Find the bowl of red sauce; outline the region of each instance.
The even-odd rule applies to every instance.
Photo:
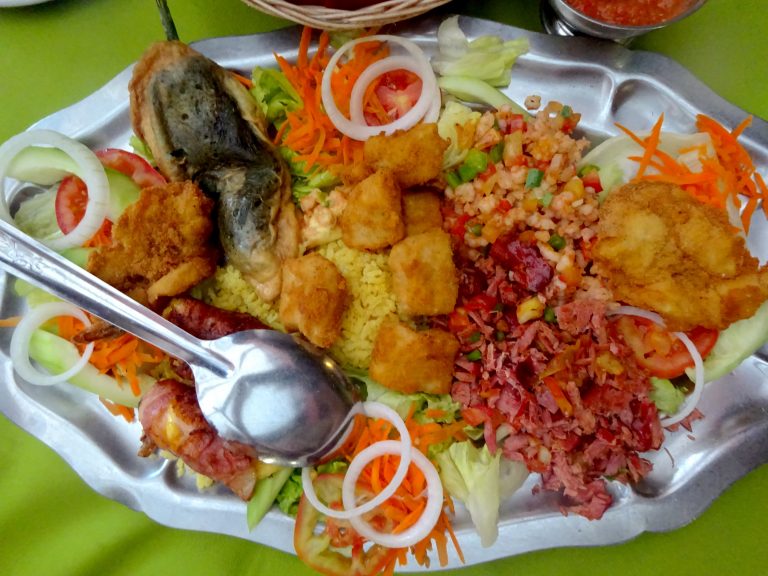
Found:
[[[667,26],[688,16],[700,8],[707,0],[550,0],[542,3],[542,21],[548,32],[563,35],[584,34],[619,41],[626,41],[636,36]]]

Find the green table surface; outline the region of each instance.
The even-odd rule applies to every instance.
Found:
[[[292,555],[231,537],[170,529],[92,491],[54,452],[0,416],[0,574],[7,576],[78,575],[186,575],[313,574]],[[153,0],[58,0],[36,6],[0,9],[0,143],[33,122],[90,94],[135,60],[149,43],[163,37]],[[670,533],[645,534],[620,545],[540,551],[447,572],[464,576],[487,574],[624,576],[661,574],[766,575],[768,560],[768,466],[764,465],[729,487],[694,523]],[[675,58],[719,94],[752,114],[768,119],[768,3],[763,0],[710,0],[701,10],[688,19],[637,40],[632,48],[655,51]],[[236,0],[170,0],[170,5],[183,41],[192,41],[209,37],[257,33],[284,26],[288,23],[259,13]],[[530,30],[541,30],[537,0],[469,1],[450,3],[451,11],[489,18]]]

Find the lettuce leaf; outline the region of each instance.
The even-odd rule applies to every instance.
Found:
[[[727,374],[733,370],[744,360],[768,342],[768,302],[764,302],[752,317],[735,322],[719,334],[716,344],[704,361],[705,382],[711,382]],[[686,372],[689,378],[693,379],[693,370],[689,368]]]
[[[649,394],[650,399],[653,401],[659,411],[665,414],[670,415],[676,414],[685,400],[685,396],[684,392],[675,386],[670,380],[662,378],[651,377],[650,380],[652,385],[652,389]]]
[[[468,510],[484,547],[492,546],[498,536],[499,510],[502,502],[511,496],[524,482],[528,475],[528,471],[524,464],[501,458],[501,451],[492,456],[485,444],[480,449],[470,441],[456,442],[436,456],[441,478],[445,487],[452,496],[462,501]]]
[[[518,57],[528,51],[529,43],[526,37],[504,41],[499,36],[484,35],[472,41],[468,40],[458,24],[458,16],[453,16],[443,21],[438,30],[438,54],[432,61],[433,69],[442,76],[462,76],[474,78],[485,82],[494,87],[505,87],[509,85],[512,67]]]
[[[269,123],[278,127],[285,121],[287,112],[297,109],[303,105],[302,99],[281,71],[267,68],[255,67],[252,73],[253,86],[250,91],[257,102]]]
[[[299,502],[303,493],[301,474],[301,469],[296,469],[290,475],[281,488],[275,499],[275,502],[280,510],[287,515],[295,516],[298,510]]]
[[[474,110],[456,101],[448,101],[443,108],[437,123],[438,132],[441,137],[449,141],[449,145],[444,154],[443,169],[448,170],[462,163],[473,144],[475,129],[479,120],[482,116],[480,112]]]

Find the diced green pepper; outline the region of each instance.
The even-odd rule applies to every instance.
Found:
[[[445,173],[445,177],[446,181],[450,187],[454,189],[461,185],[462,181],[460,177],[453,171]]]
[[[553,249],[558,251],[563,249],[566,245],[566,239],[559,235],[555,233],[550,236],[548,243]]]
[[[498,142],[490,151],[490,158],[493,163],[501,162],[503,158],[504,144],[503,142]]]
[[[467,154],[463,163],[458,169],[458,174],[462,182],[468,182],[472,180],[487,169],[489,158],[488,154],[478,149],[471,149]]]
[[[482,334],[478,331],[476,331],[471,334],[467,339],[467,341],[471,343],[475,343],[479,341],[482,337]]]
[[[475,224],[468,226],[467,230],[475,236],[480,236],[482,233],[483,228],[481,224]]]
[[[525,185],[525,189],[531,189],[540,186],[544,175],[543,171],[535,168],[530,168],[527,174]]]
[[[564,105],[560,113],[563,118],[567,118],[571,116],[573,112],[571,107],[567,105]]]
[[[539,201],[539,202],[543,207],[547,207],[551,204],[553,197],[552,193],[548,192],[542,196],[542,197]]]
[[[588,164],[583,166],[578,170],[577,175],[580,177],[582,177],[593,172],[599,172],[599,167],[592,164]]]
[[[544,311],[543,316],[543,318],[546,322],[551,323],[556,323],[556,315],[554,309],[551,307],[547,306]]]
[[[479,349],[475,349],[465,355],[466,359],[470,361],[478,361],[482,358],[482,354],[480,350]]]

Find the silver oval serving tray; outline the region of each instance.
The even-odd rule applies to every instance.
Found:
[[[728,485],[768,460],[768,349],[764,348],[729,375],[708,385],[699,406],[706,418],[696,423],[692,435],[684,430],[668,434],[663,451],[649,455],[655,466],[650,476],[637,486],[612,485],[615,503],[599,522],[560,514],[554,494],[530,494],[538,478],[532,477],[502,508],[499,539],[491,548],[482,548],[465,511],[459,510],[454,524],[468,565],[551,547],[613,544],[647,531],[669,531],[693,521]],[[138,458],[140,427],[111,416],[95,397],[71,386],[35,387],[15,378],[8,356],[9,331],[0,332],[0,409],[7,417],[57,451],[93,489],[168,526],[231,535],[292,552],[293,520],[274,509],[250,534],[246,526],[244,503],[222,488],[198,491],[191,476],[177,477],[174,465],[164,460]],[[491,33],[506,38],[529,37],[531,50],[516,63],[508,95],[520,103],[529,94],[539,94],[544,102],[558,99],[582,114],[581,130],[596,142],[616,133],[615,121],[635,130],[647,130],[663,112],[666,131],[693,132],[696,113],[707,113],[727,126],[736,126],[747,114],[720,98],[675,62],[654,54],[630,51],[611,42],[547,36],[479,19],[463,18],[460,24],[470,37]],[[97,148],[108,146],[128,147],[130,128],[127,85],[131,74],[130,67],[88,98],[41,121],[34,126],[58,130]],[[213,39],[197,42],[195,47],[222,65],[249,74],[253,66],[274,66],[273,51],[291,58],[296,55],[300,30],[292,28],[259,35]],[[768,123],[756,118],[741,139],[761,172],[768,172]],[[427,18],[394,27],[395,33],[411,37],[428,52],[435,52],[438,20]],[[0,275],[0,318],[19,313],[24,305],[13,293],[12,280]],[[768,223],[758,215],[749,238],[750,249],[764,261],[768,258]],[[452,556],[449,567],[462,565]]]

